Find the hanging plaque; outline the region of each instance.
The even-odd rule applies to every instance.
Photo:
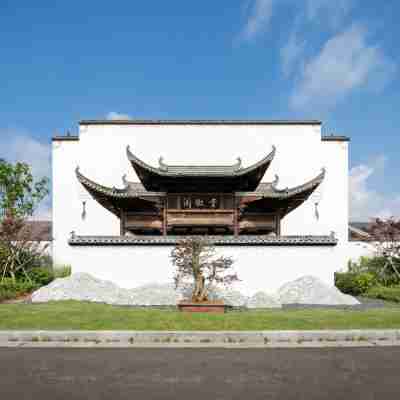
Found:
[[[181,209],[218,209],[220,206],[220,201],[219,197],[210,195],[209,196],[205,195],[189,195],[181,197]]]

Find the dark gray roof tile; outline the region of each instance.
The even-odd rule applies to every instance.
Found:
[[[275,246],[279,245],[290,246],[294,245],[301,246],[313,245],[318,246],[332,246],[336,245],[338,241],[333,235],[321,236],[281,236],[275,237],[263,235],[243,235],[241,236],[206,236],[216,245],[246,245]],[[69,245],[174,245],[184,238],[184,236],[144,236],[73,236],[69,241]]]

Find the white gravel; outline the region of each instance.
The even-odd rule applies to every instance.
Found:
[[[92,301],[113,304],[127,305],[132,304],[132,297],[129,290],[121,288],[109,281],[102,280],[85,273],[76,273],[69,277],[56,279],[46,286],[42,287],[33,293],[31,298],[34,303],[39,302],[43,302],[65,300]]]
[[[218,299],[223,300],[226,305],[238,307],[247,307],[248,297],[242,294],[240,291],[236,290],[221,288],[214,288],[210,290],[209,298],[213,300]]]
[[[173,284],[151,284],[139,287],[129,290],[132,300],[132,304],[137,305],[147,306],[154,305],[176,305],[178,301],[182,300],[182,295],[176,291]]]
[[[249,308],[280,308],[283,306],[280,302],[276,297],[265,292],[260,291],[256,293],[248,299],[247,306]]]
[[[67,300],[89,301],[120,305],[135,305],[139,306],[162,305],[175,305],[190,293],[190,289],[176,291],[173,284],[150,284],[130,289],[120,288],[111,282],[102,280],[94,277],[86,273],[77,273],[65,278],[56,279],[48,285],[39,289],[32,294],[32,302],[37,303],[52,301]],[[226,304],[234,306],[246,306],[247,298],[238,291],[213,288],[210,292],[210,299],[220,299],[224,300]]]
[[[285,284],[279,289],[277,294],[279,301],[283,304],[301,304],[324,305],[357,305],[361,303],[352,296],[341,293],[336,287],[327,285],[318,279],[312,276],[305,276],[291,282]]]
[[[176,291],[173,284],[151,284],[131,289],[120,288],[111,282],[102,280],[85,273],[77,273],[65,278],[60,278],[32,293],[32,302],[37,303],[52,301],[67,300],[90,301],[118,305],[154,306],[159,305],[176,305],[178,301],[188,296],[188,289]],[[227,305],[254,308],[279,308],[283,304],[343,305],[352,305],[361,304],[351,296],[341,293],[337,288],[326,285],[315,277],[306,276],[282,286],[275,296],[264,292],[258,292],[249,298],[236,290],[217,288],[212,288],[210,292],[210,299],[222,299]]]

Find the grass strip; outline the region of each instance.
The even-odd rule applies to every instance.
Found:
[[[170,309],[163,310],[123,307],[84,302],[67,301],[42,304],[0,304],[0,330],[28,330],[32,329],[49,330],[153,330],[157,331],[184,330],[212,331],[223,330],[235,330],[239,331],[254,330],[313,330],[336,329],[389,329],[400,328],[400,308],[392,307],[363,310],[313,309],[272,310],[256,311],[234,311],[224,314],[212,314],[202,313],[196,314],[184,313]]]

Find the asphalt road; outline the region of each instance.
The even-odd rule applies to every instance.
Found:
[[[377,399],[383,400],[400,398],[400,347],[374,348],[270,349],[122,349],[0,348],[0,400],[23,399],[48,400],[69,399],[130,399],[175,399],[195,400],[244,399],[252,400],[259,399],[342,399],[362,400]]]

